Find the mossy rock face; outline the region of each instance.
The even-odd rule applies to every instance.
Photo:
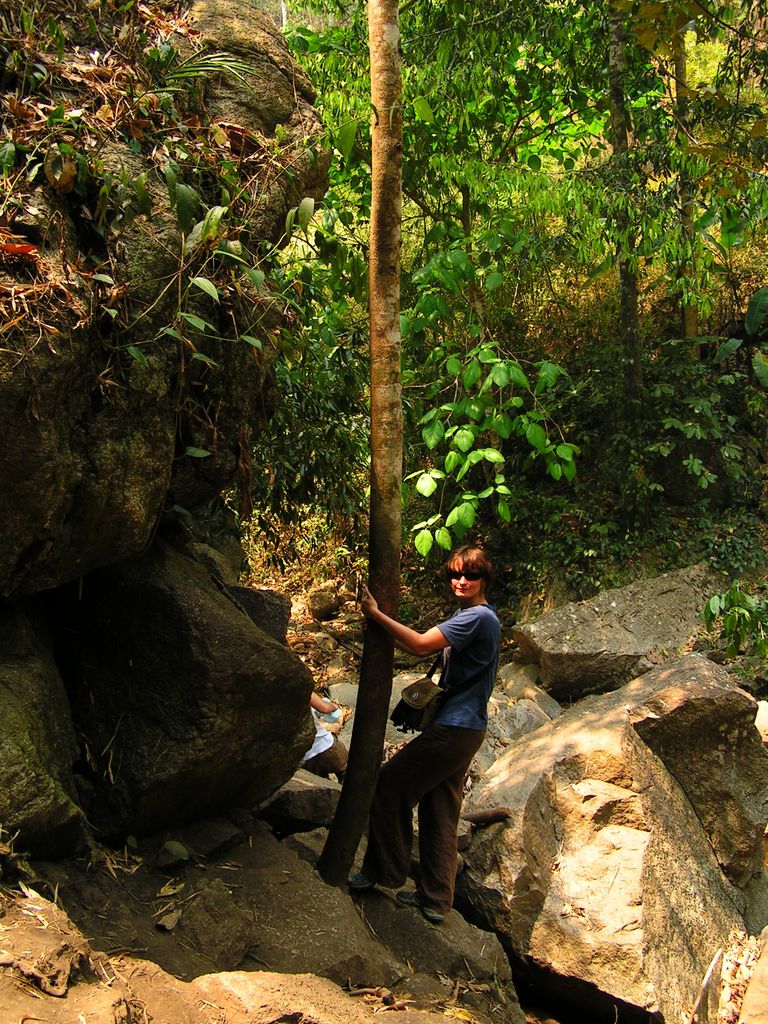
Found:
[[[8,837],[19,831],[16,848],[43,857],[55,856],[72,849],[82,834],[82,815],[75,802],[75,787],[72,770],[78,751],[64,685],[45,643],[27,616],[19,608],[0,611],[0,824]]]
[[[163,132],[151,136],[149,119],[133,135],[119,119],[101,124],[99,148],[84,150],[87,168],[85,191],[62,193],[42,175],[22,189],[13,228],[34,241],[35,260],[10,262],[3,280],[18,290],[20,304],[7,325],[0,360],[0,430],[6,441],[0,449],[0,598],[20,599],[59,586],[146,549],[164,510],[175,505],[195,513],[234,485],[249,494],[252,450],[277,401],[272,366],[275,355],[274,332],[284,326],[280,301],[245,275],[233,284],[233,270],[215,250],[219,240],[233,241],[255,255],[282,230],[288,210],[308,194],[317,198],[324,192],[330,154],[321,151],[322,124],[310,105],[313,94],[305,75],[294,64],[280,32],[265,14],[243,0],[201,0],[190,13],[198,31],[173,43],[186,57],[193,37],[204,65],[206,52],[230,53],[240,61],[245,76],[205,73],[175,106],[164,106]],[[222,213],[221,235],[190,245],[194,222],[225,200],[226,192],[239,197]],[[176,115],[188,119],[195,145],[173,147]],[[225,189],[215,170],[226,163],[243,178]],[[221,302],[192,283],[195,277],[218,281]],[[236,147],[243,138],[264,156],[253,163]],[[74,15],[87,22],[85,0],[73,0]],[[182,217],[178,196],[183,184],[190,199]],[[189,124],[178,122],[179,134],[187,139]],[[65,47],[62,68],[73,56]]]

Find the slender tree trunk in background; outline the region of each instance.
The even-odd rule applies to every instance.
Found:
[[[618,231],[617,257],[619,280],[619,331],[624,363],[625,395],[630,406],[637,404],[642,388],[642,370],[641,349],[638,328],[638,293],[637,274],[630,257],[634,246],[634,236],[628,202],[616,212],[615,220]],[[614,162],[620,169],[629,151],[629,135],[625,93],[625,54],[626,42],[624,14],[611,2],[608,12],[609,42],[609,94],[611,121],[611,140]]]
[[[687,57],[684,31],[674,33],[673,42],[675,86],[675,104],[678,127],[678,148],[682,156],[683,164],[680,171],[678,194],[679,198],[682,234],[688,257],[680,267],[680,274],[690,276],[694,270],[693,255],[694,232],[693,215],[693,199],[691,183],[685,165],[686,141],[686,127],[688,115]],[[698,336],[698,321],[696,307],[683,299],[681,303],[681,330],[683,338],[693,338]],[[698,345],[693,354],[695,359],[699,357]]]
[[[371,396],[371,487],[369,541],[369,586],[383,611],[392,616],[397,614],[400,575],[401,499],[403,434],[400,364],[399,292],[402,191],[402,93],[399,47],[398,3],[394,0],[369,0],[368,11],[372,102],[375,120],[372,130],[372,190],[369,269]],[[348,874],[368,816],[381,759],[391,691],[394,651],[392,640],[379,626],[369,622],[366,628],[356,709],[347,772],[334,819],[317,867],[323,879],[330,884],[340,884]]]

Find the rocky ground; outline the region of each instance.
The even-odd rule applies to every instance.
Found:
[[[345,890],[324,886],[313,867],[338,795],[338,785],[299,773],[282,796],[259,808],[231,808],[220,816],[146,837],[129,837],[120,849],[95,846],[77,858],[55,862],[26,862],[6,836],[0,838],[0,1020],[5,1024],[37,1020],[60,1024],[233,1024],[292,1020],[320,1024],[361,1024],[380,1012],[396,1012],[415,1022],[437,1014],[473,1024],[583,1021],[584,1017],[535,1008],[542,995],[519,986],[526,1010],[519,1009],[507,959],[496,937],[472,926],[455,910],[440,929],[427,924],[418,912],[397,906],[388,892],[353,899]],[[355,687],[363,627],[351,593],[338,586],[295,602],[287,641],[311,669],[317,684],[342,703],[346,720],[353,713],[343,697]],[[735,940],[722,959],[721,1024],[764,1024],[760,1013],[739,1017],[745,991],[760,959],[755,937]],[[503,683],[529,687],[524,667],[516,663],[516,647],[508,639],[504,652]],[[513,725],[508,688],[493,710],[505,736]],[[425,623],[438,620],[449,609],[437,599],[422,611]],[[492,747],[474,775],[477,785],[495,755]],[[411,659],[398,662],[398,671],[421,670]],[[332,619],[314,602],[330,600]],[[389,734],[390,746],[401,740]]]
[[[279,841],[256,808],[231,808],[220,817],[137,839],[129,836],[121,849],[95,846],[75,858],[55,862],[27,861],[6,835],[0,849],[0,1022],[43,1020],[57,1024],[153,1022],[157,1024],[223,1024],[293,1018],[325,1022],[367,1020],[373,1012],[396,1011],[409,1017],[439,1014],[465,1021],[522,1021],[506,960],[495,937],[478,931],[455,912],[440,930],[428,925],[416,911],[397,907],[388,893],[377,909],[393,938],[389,946],[377,943],[363,909],[344,891],[324,885],[312,867],[325,835],[323,828]],[[319,688],[355,683],[362,636],[360,617],[353,604],[335,607],[333,621],[317,621],[304,598],[295,604],[287,641],[312,670]],[[315,779],[322,791],[312,797],[313,808],[327,806],[326,824],[338,795],[338,784]]]

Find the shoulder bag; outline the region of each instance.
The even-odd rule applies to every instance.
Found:
[[[422,731],[432,723],[438,711],[441,697],[446,693],[440,686],[434,683],[432,678],[437,668],[442,662],[442,650],[429,670],[427,674],[403,687],[400,698],[390,716],[390,721],[402,732]]]

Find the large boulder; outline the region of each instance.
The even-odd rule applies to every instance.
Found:
[[[56,856],[70,849],[83,835],[83,816],[77,805],[72,767],[79,754],[64,686],[50,651],[50,645],[36,624],[19,607],[0,610],[0,825],[7,839],[17,833],[16,848],[40,856]]]
[[[517,742],[487,773],[468,799],[468,811],[505,804],[511,817],[477,834],[458,880],[457,897],[485,927],[495,930],[509,950],[532,970],[547,973],[550,987],[604,1012],[610,1006],[624,1006],[672,1021],[691,1008],[714,953],[750,912],[745,892],[726,875],[727,871],[741,883],[765,876],[757,860],[768,810],[768,760],[754,725],[755,702],[735,686],[726,671],[693,654],[656,669],[609,695],[589,697],[548,725]],[[681,770],[684,734],[691,771]]]
[[[512,634],[525,657],[538,664],[540,682],[559,700],[575,700],[586,694],[616,688],[685,649],[701,629],[701,612],[708,597],[722,586],[722,580],[705,566],[695,566],[647,580],[638,581],[620,589],[606,591],[589,600],[566,604],[529,623],[513,627]]]
[[[135,831],[145,833],[199,816],[224,805],[265,799],[293,774],[313,736],[308,703],[313,684],[309,671],[290,650],[264,633],[211,581],[206,568],[159,540],[145,556],[90,574],[79,593],[62,588],[50,597],[50,615],[57,622],[61,655],[76,722],[87,751],[93,799],[88,806],[89,819],[108,832]]]
[[[311,105],[312,91],[271,20],[254,0],[199,0],[180,34],[169,34],[178,21],[176,9],[102,12],[98,39],[88,36],[94,23],[85,0],[76,0],[56,11],[65,45],[56,62],[68,93],[49,100],[75,106],[94,94],[89,75],[100,70],[80,57],[109,37],[143,36],[148,51],[160,30],[163,42],[191,58],[193,39],[203,70],[185,96],[181,134],[190,140],[188,160],[182,146],[166,148],[164,140],[175,136],[170,119],[160,129],[151,118],[171,117],[148,85],[129,112],[105,93],[97,115],[99,145],[93,148],[89,118],[51,126],[47,145],[53,155],[64,145],[78,154],[78,182],[71,194],[54,172],[14,173],[18,194],[8,227],[32,243],[33,255],[3,263],[7,326],[0,358],[0,430],[10,441],[0,449],[0,597],[23,597],[67,583],[97,568],[141,553],[151,541],[163,509],[200,510],[236,482],[247,507],[255,435],[276,405],[273,332],[284,326],[282,308],[259,278],[218,274],[214,245],[194,246],[177,201],[184,187],[188,218],[202,218],[207,207],[221,211],[223,180],[215,176],[216,168],[231,167],[227,188],[234,197],[222,217],[221,233],[254,253],[276,237],[288,211],[306,195],[317,197],[324,191],[329,155],[321,146],[322,125]],[[205,73],[209,52],[227,52],[240,60],[240,76]],[[20,102],[10,116],[9,129],[20,140],[36,111]],[[215,276],[225,301],[217,302],[191,282],[194,277]],[[135,70],[119,67],[119,47],[110,51],[116,82]]]

